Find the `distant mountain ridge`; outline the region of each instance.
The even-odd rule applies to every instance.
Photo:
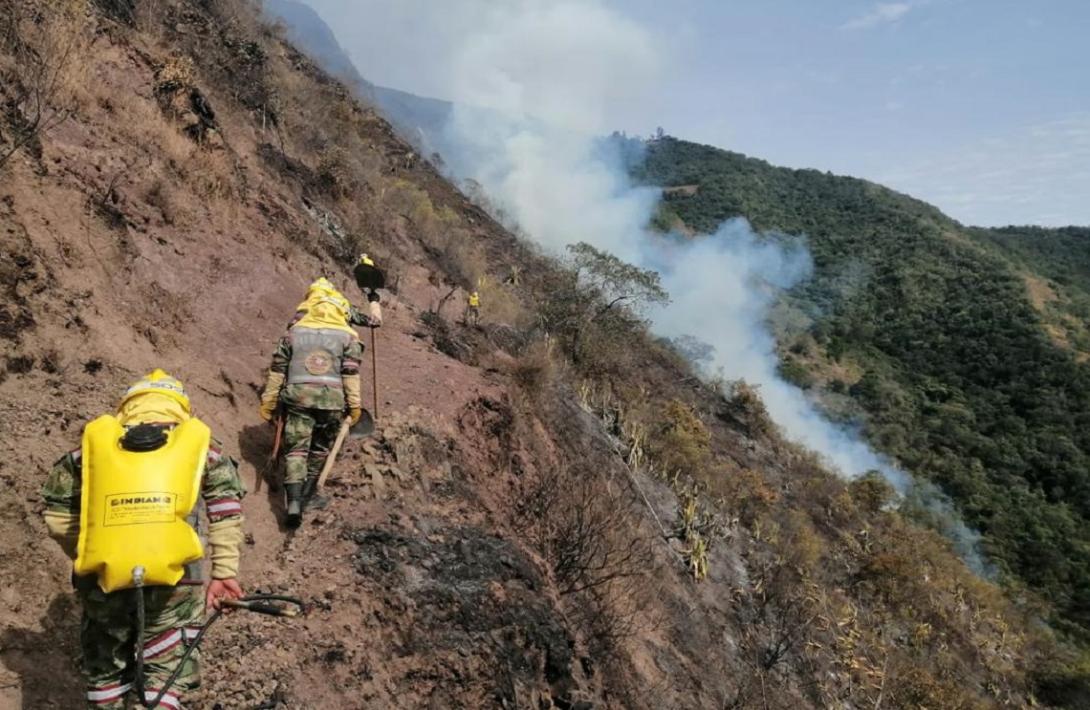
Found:
[[[363,77],[328,25],[313,8],[296,0],[264,0],[266,13],[281,21],[291,42],[311,55],[328,71],[357,89],[360,98],[374,105],[406,136],[415,140],[419,138],[419,131],[423,130],[429,135],[438,135],[454,106],[450,102],[417,96],[407,92],[376,85]]]

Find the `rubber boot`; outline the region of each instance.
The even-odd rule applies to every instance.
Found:
[[[317,487],[318,477],[314,475],[309,475],[303,485],[303,499],[305,507],[320,510],[324,509],[328,503],[328,499],[322,496],[317,494]]]
[[[287,499],[286,524],[289,528],[295,528],[299,526],[302,520],[303,506],[303,483],[289,483],[284,485]]]

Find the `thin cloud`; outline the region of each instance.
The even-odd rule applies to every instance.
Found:
[[[862,30],[890,24],[895,24],[905,17],[913,8],[912,4],[905,2],[881,3],[874,6],[870,11],[847,22],[840,27],[844,30]]]
[[[1045,226],[1090,225],[1090,206],[1085,198],[1090,189],[1090,112],[1070,115],[979,140],[875,177],[881,182],[936,204],[964,223],[991,226],[1010,224],[1039,224]]]

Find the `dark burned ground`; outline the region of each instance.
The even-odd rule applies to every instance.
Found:
[[[509,524],[510,487],[517,479],[487,452],[464,447],[464,441],[496,440],[504,419],[502,403],[489,396],[468,401],[445,426],[433,418],[431,410],[411,408],[408,415],[390,414],[372,440],[352,442],[326,491],[331,504],[308,514],[303,528],[291,533],[255,532],[256,549],[277,542],[248,591],[299,594],[307,605],[306,615],[291,621],[235,615],[217,626],[203,656],[210,671],[203,689],[192,698],[195,707],[344,707],[589,709],[609,706],[601,701],[600,679],[558,597],[546,567]]]
[[[576,699],[573,642],[554,606],[543,593],[545,583],[534,563],[513,544],[472,527],[442,529],[415,535],[384,528],[366,528],[350,534],[359,551],[352,557],[361,583],[369,592],[381,595],[384,589],[402,589],[406,596],[390,605],[389,612],[400,617],[404,635],[398,654],[434,656],[433,681],[442,681],[435,690],[453,703],[460,694],[459,679],[490,673],[496,680],[490,704],[521,707],[541,692],[535,687],[543,676],[556,706],[562,708],[590,708],[591,704]]]

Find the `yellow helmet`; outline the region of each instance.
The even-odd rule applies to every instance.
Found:
[[[374,266],[375,264],[373,260],[369,256],[367,253],[362,253],[359,259],[358,263],[370,266]]]
[[[320,277],[312,282],[308,288],[308,293],[315,292],[322,292],[337,293],[338,291],[334,285],[326,277]]]
[[[152,393],[161,395],[169,398],[180,404],[186,413],[190,414],[190,401],[182,383],[162,370],[157,368],[130,386],[126,391],[119,405],[120,410],[130,399],[143,394]]]

